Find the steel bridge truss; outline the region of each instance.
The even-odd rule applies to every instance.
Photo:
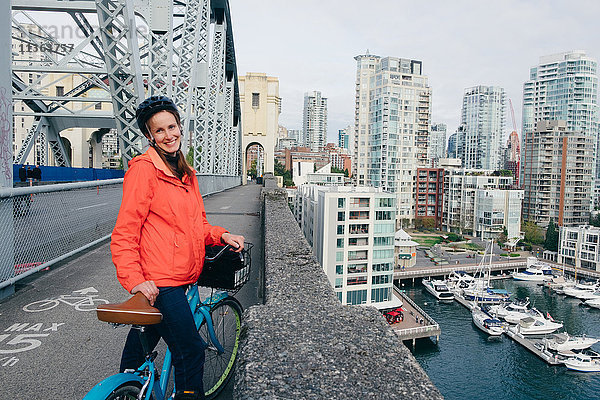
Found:
[[[42,164],[47,164],[47,149],[51,149],[56,165],[71,166],[60,135],[61,130],[71,128],[96,128],[94,140],[100,140],[99,135],[116,128],[125,168],[130,159],[143,151],[147,143],[135,123],[135,108],[146,96],[161,94],[173,98],[181,110],[184,150],[192,154],[194,167],[200,174],[238,176],[242,174],[241,115],[234,46],[228,0],[12,0],[13,99],[22,101],[26,108],[14,111],[14,118],[32,117],[33,122],[23,143],[15,156],[15,163],[24,163],[37,141],[38,157]],[[68,37],[58,34],[58,25],[48,27],[49,15],[52,21],[65,21],[62,28],[78,34]]]

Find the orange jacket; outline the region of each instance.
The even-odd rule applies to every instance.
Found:
[[[221,235],[227,231],[223,228],[210,225],[207,220],[202,198],[200,194],[197,179],[189,179],[186,174],[182,181],[176,178],[161,159],[155,149],[151,147],[146,152],[130,161],[129,168],[124,177],[122,201],[114,230],[111,237],[112,260],[116,267],[118,279],[124,288],[130,292],[137,285],[148,280],[153,280],[158,287],[179,286],[196,282],[202,270],[205,253],[205,245],[221,245]]]

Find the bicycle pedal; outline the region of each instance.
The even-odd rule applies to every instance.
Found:
[[[175,393],[174,400],[199,400],[204,399],[203,393],[196,391],[184,390],[180,390]]]

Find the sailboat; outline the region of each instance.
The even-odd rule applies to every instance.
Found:
[[[490,239],[489,248],[489,265],[487,269],[487,274],[484,274],[484,260],[488,250],[487,246],[475,276],[479,275],[479,278],[475,279],[472,284],[462,290],[462,295],[465,299],[475,303],[501,303],[509,300],[510,294],[505,290],[492,288],[490,284],[491,268],[491,264],[493,252],[492,248],[493,243]]]

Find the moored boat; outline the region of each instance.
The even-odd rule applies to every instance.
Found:
[[[440,301],[454,301],[454,293],[450,291],[450,290],[444,281],[438,280],[423,280],[423,284],[426,290]]]
[[[587,349],[596,343],[600,340],[592,337],[582,336],[572,336],[565,332],[561,333],[556,333],[545,339],[546,344],[549,349],[559,352]]]
[[[472,319],[475,325],[481,330],[489,335],[494,336],[500,336],[505,330],[504,324],[499,319],[495,318],[481,309],[479,306],[474,306],[471,311],[472,313]]]
[[[574,356],[563,361],[566,367],[571,370],[582,372],[600,372],[600,359],[586,354],[581,353]]]
[[[517,325],[518,331],[523,335],[539,335],[550,334],[563,327],[563,323],[555,321],[551,319],[547,319],[542,315],[537,315],[531,315],[521,319]]]
[[[537,282],[550,281],[553,277],[552,267],[545,265],[540,265],[534,264],[533,266],[529,267],[523,272],[517,272],[512,274],[513,279],[523,281],[532,281]]]

